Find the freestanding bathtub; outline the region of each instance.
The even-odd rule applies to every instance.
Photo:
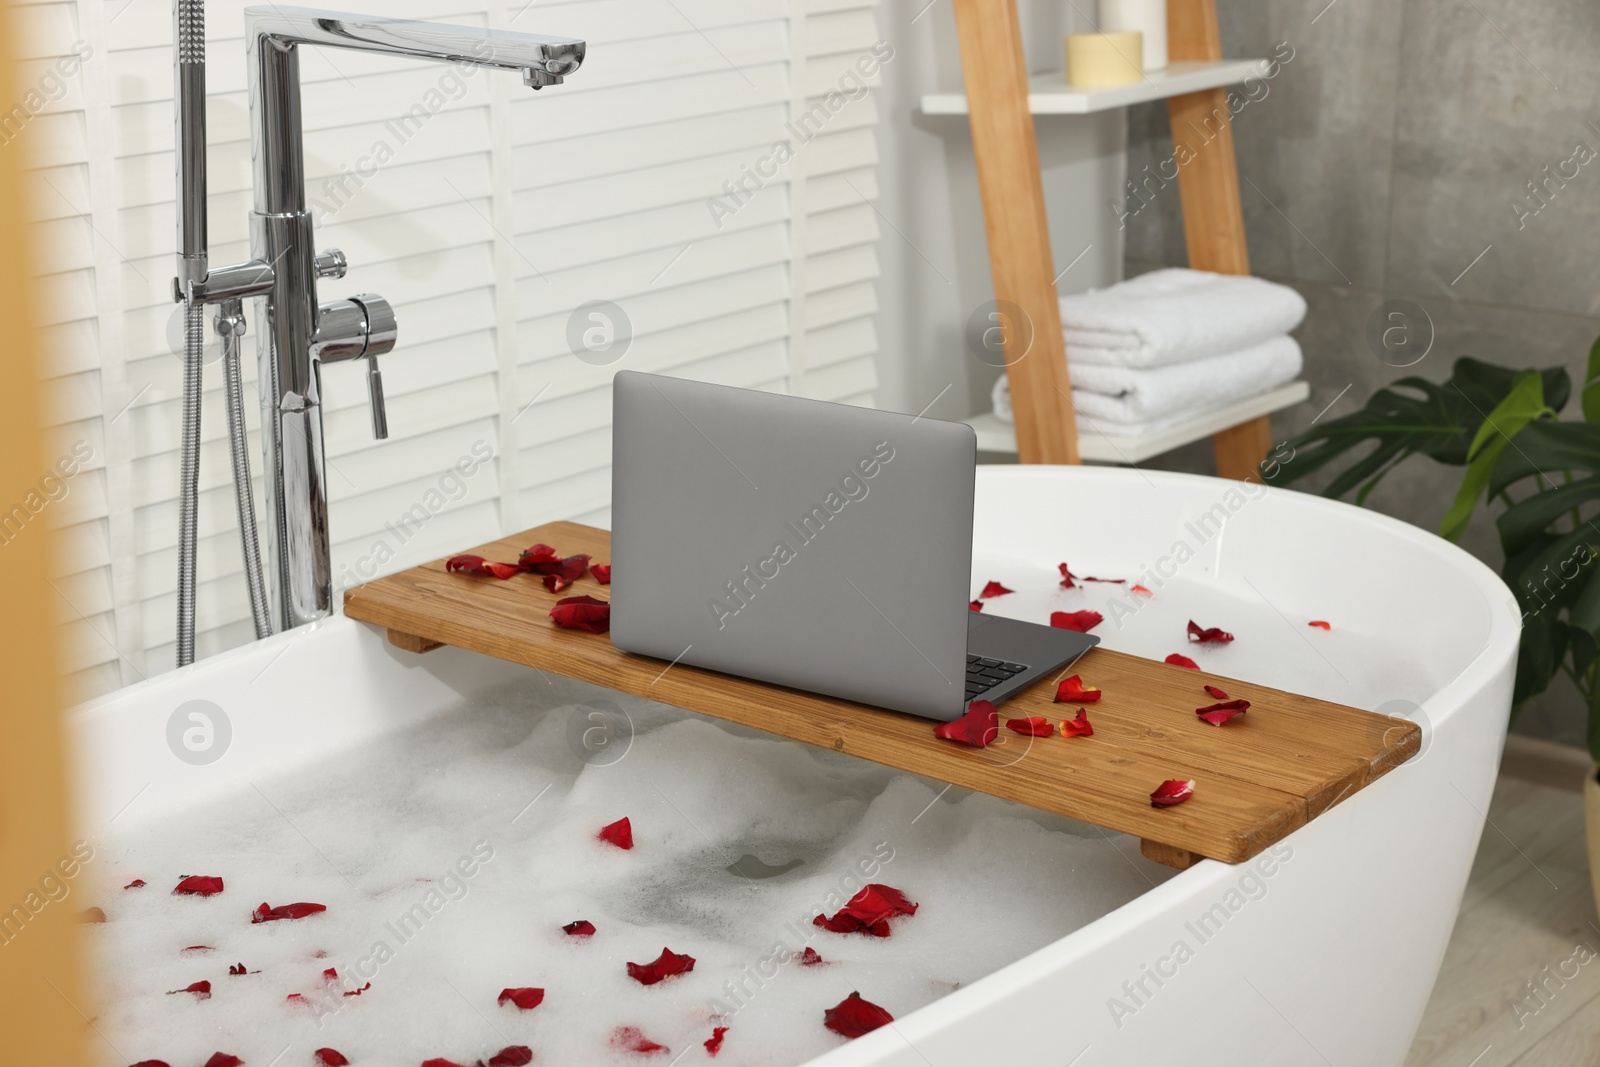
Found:
[[[1438,537],[1381,516],[1305,494],[1196,477],[1118,469],[989,467],[978,475],[974,580],[1036,571],[1042,588],[1063,558],[1130,581],[1104,587],[1106,623],[1097,631],[1111,647],[1159,658],[1182,647],[1165,621],[1200,612],[1241,621],[1238,641],[1204,663],[1207,669],[1419,721],[1425,730],[1422,753],[1245,865],[1202,862],[1076,932],[813,1062],[820,1065],[1038,1064],[1043,1065],[1394,1065],[1403,1061],[1442,959],[1484,821],[1504,739],[1520,623],[1511,594],[1488,568]],[[81,780],[80,817],[90,835],[131,810],[139,820],[167,819],[266,776],[425,720],[462,698],[522,676],[524,669],[448,648],[421,657],[389,647],[383,632],[337,617],[156,678],[79,708],[71,716]],[[167,737],[173,711],[192,699],[224,705],[233,740],[227,760],[199,766],[174,759]],[[1031,617],[1032,605],[1021,596],[993,610]],[[1147,599],[1130,591],[1134,581],[1153,591]]]

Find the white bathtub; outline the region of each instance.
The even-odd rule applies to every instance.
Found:
[[[1425,726],[1422,755],[1318,818],[1249,865],[1204,862],[1051,945],[813,1062],[827,1067],[866,1064],[1204,1065],[1392,1065],[1403,1061],[1443,956],[1484,820],[1505,731],[1520,624],[1511,594],[1487,567],[1433,535],[1365,511],[1301,494],[1195,477],[1115,469],[990,467],[979,471],[974,582],[1026,570],[1049,576],[1064,558],[1078,570],[1132,577],[1148,563],[1208,591],[1201,609],[1228,616],[1228,604],[1254,604],[1256,617],[1282,620],[1281,632],[1263,624],[1205,662],[1206,669],[1394,713],[1411,700]],[[118,818],[161,819],[334,751],[425,720],[462,698],[521,676],[525,669],[448,648],[421,657],[390,648],[381,632],[340,617],[207,660],[76,709],[71,718],[80,772],[80,817],[91,836]],[[225,705],[233,737],[229,759],[206,767],[179,763],[168,748],[168,723],[175,709],[190,699]],[[1099,632],[1110,646],[1158,657],[1182,647],[1166,625],[1153,628],[1109,610]],[[1362,667],[1373,648],[1387,653],[1387,681],[1372,681]],[[1306,618],[1335,620],[1333,632],[1300,631]],[[1002,610],[1022,616],[1033,610],[1021,595]],[[1107,603],[1127,588],[1105,586]]]

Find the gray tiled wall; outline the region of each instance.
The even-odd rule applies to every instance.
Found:
[[[1564,364],[1580,383],[1589,346],[1600,330],[1600,20],[1594,0],[1336,0],[1329,5],[1278,0],[1219,0],[1226,55],[1263,56],[1285,41],[1295,54],[1234,119],[1239,169],[1253,271],[1299,289],[1311,308],[1299,335],[1313,391],[1309,404],[1273,420],[1278,438],[1300,431],[1334,398],[1330,417],[1354,411],[1376,387],[1411,373],[1442,381],[1455,358],[1466,354],[1520,368]],[[1459,484],[1459,471],[1416,457],[1393,473],[1368,505],[1434,530]],[[1126,221],[1127,274],[1185,262],[1177,191],[1169,187]],[[1417,366],[1391,367],[1363,338],[1368,317],[1387,300],[1414,300],[1433,321],[1434,344]],[[1575,744],[1584,741],[1584,713],[1576,693],[1563,679],[1524,711],[1516,730]],[[1130,176],[1172,151],[1165,105],[1145,105],[1130,112]],[[1480,513],[1462,544],[1498,569],[1502,559],[1491,523]],[[1194,446],[1156,465],[1209,472],[1209,447]]]

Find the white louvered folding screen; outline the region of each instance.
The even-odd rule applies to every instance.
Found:
[[[401,344],[384,362],[391,439],[372,440],[360,368],[329,367],[323,389],[336,578],[340,587],[552,518],[608,521],[611,374],[624,367],[870,405],[875,387],[876,106],[873,71],[893,57],[875,30],[875,0],[591,0],[430,5],[414,0],[384,0],[380,13],[586,38],[589,59],[566,85],[532,93],[514,75],[309,48],[302,57],[308,192],[321,248],[341,247],[352,264],[346,280],[322,283],[323,299],[376,291],[396,306]],[[165,0],[62,0],[23,6],[26,51],[40,92],[0,121],[0,152],[24,145],[34,169],[51,412],[49,455],[64,458],[20,520],[53,524],[62,532],[55,584],[79,696],[102,692],[170,668],[174,641],[180,362],[169,290],[173,239],[170,11]],[[247,259],[250,169],[240,1],[209,2],[210,246],[214,265]],[[250,639],[229,473],[219,366],[208,365],[202,460],[197,648],[202,656]],[[246,406],[255,442],[254,341],[259,323],[251,321],[246,353]],[[794,156],[785,166],[766,166],[779,142]]]

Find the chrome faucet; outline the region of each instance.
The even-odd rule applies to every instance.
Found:
[[[390,304],[379,296],[363,294],[347,300],[318,303],[317,280],[344,276],[347,262],[338,250],[315,251],[312,216],[306,207],[299,65],[300,45],[317,45],[519,71],[533,90],[560,83],[583,63],[585,43],[581,40],[272,5],[245,9],[254,193],[249,262],[211,269],[206,252],[204,0],[174,0],[176,149],[179,242],[174,299],[187,305],[191,329],[198,332],[203,304],[224,304],[225,316],[243,297],[263,297],[257,346],[268,507],[268,559],[279,627],[288,628],[322,617],[332,611],[332,583],[319,383],[323,364],[361,359],[366,367],[374,435],[388,436],[379,357],[394,348],[398,328]],[[180,664],[185,610],[193,633],[193,548],[188,552],[189,584],[186,610],[180,545]],[[193,375],[198,384],[200,351],[191,339]],[[192,414],[198,448],[198,396]],[[189,437],[189,408],[185,400],[185,440]],[[186,513],[192,539],[193,500]],[[186,490],[194,473],[185,465]]]

